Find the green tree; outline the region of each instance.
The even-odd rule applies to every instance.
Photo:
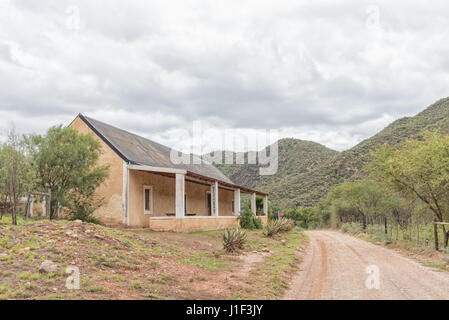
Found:
[[[15,226],[17,223],[17,208],[20,200],[26,193],[29,186],[30,178],[29,165],[27,157],[26,157],[23,139],[16,134],[13,127],[8,134],[7,142],[0,148],[0,185],[4,210],[9,209],[11,210],[12,222]]]
[[[394,149],[387,145],[380,146],[376,151],[372,153],[372,161],[368,166],[368,172],[376,179],[387,183],[404,197],[412,200],[417,199],[423,202],[434,215],[434,219],[441,222],[447,219],[449,214],[449,136],[443,135],[437,131],[434,132],[426,131],[423,135],[422,139],[408,139],[399,149]],[[443,225],[444,235],[444,245],[447,246],[448,238],[448,234]]]
[[[360,180],[362,181],[350,182],[346,182],[338,186],[331,190],[329,197],[331,203],[334,211],[340,218],[350,216],[360,218],[362,222],[363,229],[366,229],[367,223],[367,218],[371,216],[379,216],[389,212],[392,201],[389,196],[381,186],[373,181],[367,180]]]
[[[49,129],[45,136],[38,135],[30,137],[29,143],[33,169],[36,176],[35,187],[41,190],[51,190],[50,219],[56,216],[58,204],[69,209],[72,216],[81,217],[93,212],[101,203],[102,199],[97,198],[94,191],[109,175],[109,166],[99,166],[98,162],[101,151],[101,143],[88,134],[79,134],[74,128],[57,126]]]
[[[261,219],[255,215],[254,214],[251,209],[249,205],[245,205],[242,209],[238,218],[239,219],[241,228],[246,229],[252,230],[255,229],[262,229],[263,225]]]

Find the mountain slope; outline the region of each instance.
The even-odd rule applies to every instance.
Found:
[[[305,155],[300,148],[292,150],[288,147],[279,148],[279,159],[289,158],[289,161],[280,161],[280,174],[270,177],[254,177],[253,173],[257,175],[257,170],[251,171],[245,168],[235,169],[236,164],[231,166],[223,165],[218,167],[226,174],[231,173],[230,178],[235,182],[257,188],[270,193],[272,202],[284,208],[313,205],[326,195],[331,188],[347,180],[353,180],[358,177],[370,151],[374,149],[378,144],[387,143],[395,146],[407,138],[416,136],[424,129],[438,129],[444,132],[449,132],[449,97],[438,101],[414,117],[407,117],[397,120],[372,137],[363,141],[352,148],[343,152],[330,151],[325,153],[312,167],[310,161],[303,165]],[[291,144],[295,144],[296,139],[288,139]],[[240,167],[248,167],[248,165],[240,165]]]
[[[259,175],[259,165],[247,165],[249,164],[239,165],[235,164],[231,165],[215,165],[234,182],[238,184],[250,187],[256,187],[263,191],[271,192],[272,189],[280,186],[284,186],[286,191],[294,193],[295,189],[290,182],[291,177],[302,175],[314,170],[316,167],[338,155],[337,151],[328,148],[318,143],[289,138],[287,139],[282,139],[278,141],[278,151],[279,159],[278,170],[276,174],[271,176],[263,176]],[[244,152],[243,156],[246,164],[248,155]],[[236,153],[233,154],[235,160]],[[276,199],[273,194],[272,199]]]

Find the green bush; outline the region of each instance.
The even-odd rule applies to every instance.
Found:
[[[94,195],[89,195],[85,197],[78,194],[73,195],[68,195],[68,201],[67,206],[69,210],[68,217],[69,220],[79,220],[90,223],[100,224],[100,221],[94,217],[94,213],[103,203],[103,199],[99,199]]]
[[[234,252],[239,249],[243,249],[246,239],[246,232],[238,228],[234,230],[227,229],[224,231],[223,238],[223,245],[224,249],[228,252]]]
[[[263,227],[261,219],[253,214],[253,213],[249,207],[244,207],[242,211],[240,213],[239,219],[241,228],[251,230],[258,229],[262,229]]]

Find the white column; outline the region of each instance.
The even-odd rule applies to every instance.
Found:
[[[241,208],[240,206],[241,202],[240,197],[240,189],[236,189],[235,191],[234,189],[234,213],[236,216],[240,215]]]
[[[263,201],[263,212],[264,216],[268,216],[268,196],[264,196]]]
[[[46,207],[46,199],[45,196],[42,202],[42,212],[41,216],[44,217],[46,216],[46,210],[47,212]]]
[[[122,195],[123,215],[123,220],[126,225],[129,225],[130,221],[129,212],[129,190],[130,170],[128,164],[125,162],[123,162],[123,186]]]
[[[256,204],[256,193],[252,193],[251,196],[251,209],[254,215],[256,215],[257,211]]]
[[[176,174],[176,183],[175,198],[176,210],[175,215],[176,213],[176,218],[183,218],[185,215],[185,175],[183,174]]]
[[[216,181],[211,187],[211,194],[212,216],[219,216],[219,208],[218,189],[218,182]]]

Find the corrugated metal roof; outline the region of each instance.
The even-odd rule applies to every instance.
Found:
[[[171,149],[165,146],[145,138],[94,119],[85,116],[80,114],[80,118],[108,144],[115,151],[126,161],[131,163],[156,167],[182,169],[204,176],[232,184],[234,183],[214,166],[208,163],[196,164],[173,164],[170,158]]]

